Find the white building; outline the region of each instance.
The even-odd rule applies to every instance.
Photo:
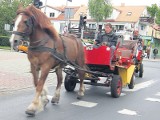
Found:
[[[103,20],[103,21],[99,23],[99,28],[103,28],[104,24],[105,24],[108,22],[110,22],[114,27],[116,31],[124,30],[128,29],[133,30],[138,30],[140,35],[144,36],[147,35],[148,27],[148,22],[141,22],[141,17],[145,17],[148,16],[147,11],[147,7],[145,6],[126,6],[123,4],[120,5],[122,6],[113,6],[113,11],[111,15],[107,20]],[[67,8],[65,8],[65,6],[54,7],[50,6],[47,5],[46,8],[44,7],[43,6],[41,10],[46,13],[47,16],[50,17],[51,21],[58,32],[62,32],[64,26],[69,23],[71,27],[78,27],[79,25],[79,21],[81,13],[82,14],[87,16],[87,27],[91,29],[96,29],[96,22],[89,16],[89,12],[88,7],[84,5],[78,6],[67,6]],[[69,12],[71,14],[68,14]],[[66,12],[67,14],[65,14]]]

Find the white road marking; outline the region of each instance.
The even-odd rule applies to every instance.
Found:
[[[127,89],[125,88],[121,90],[125,91],[133,91],[131,92],[137,91],[141,89],[146,88],[150,86],[157,81],[153,80],[150,80],[145,82],[144,82],[134,85],[136,86],[132,89]]]
[[[154,102],[160,102],[160,99],[154,98],[146,98],[145,100],[151,101]]]
[[[47,95],[47,98],[51,101],[53,96],[49,95]]]
[[[127,94],[125,93],[121,93],[120,97],[121,96],[125,96]],[[111,95],[111,92],[108,92],[105,94],[110,95]]]
[[[79,102],[74,102],[71,104],[83,107],[87,107],[90,108],[95,107],[98,103],[89,102],[85,101],[77,101]]]
[[[156,96],[160,96],[160,92],[159,92],[155,94]]]
[[[0,74],[0,75],[4,75],[3,76],[7,74],[1,73]]]
[[[124,109],[119,111],[118,112],[118,113],[126,115],[133,115],[131,116],[135,115],[138,115],[136,111],[128,110],[129,109]]]
[[[85,90],[89,90],[90,88],[90,86],[85,86]]]

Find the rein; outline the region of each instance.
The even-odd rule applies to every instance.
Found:
[[[29,36],[27,33],[23,32],[13,31],[12,34],[15,34],[23,37],[28,36]]]
[[[28,49],[32,51],[41,52],[50,52],[55,59],[66,64],[68,60],[66,56],[66,46],[65,46],[63,38],[60,36],[60,38],[61,38],[64,50],[63,54],[62,54],[58,52],[57,51],[56,44],[54,44],[54,48],[51,48],[43,46],[48,40],[46,41],[45,39],[46,42],[43,44],[36,46],[29,46],[29,48]],[[41,42],[45,40],[40,40],[36,42]]]

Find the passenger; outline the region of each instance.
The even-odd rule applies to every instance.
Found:
[[[137,47],[138,45],[138,50],[143,50],[144,43],[142,39],[140,38],[138,38]]]
[[[104,30],[105,28],[105,33],[101,34],[98,35],[96,40],[94,41],[94,45],[99,44],[106,45],[110,47],[111,49],[111,60],[113,58],[114,52],[115,51],[117,42],[118,36],[117,37],[113,31],[112,26],[110,23],[108,23],[106,24]]]
[[[143,48],[144,44],[144,40],[143,42],[142,37],[141,39],[138,31],[134,31],[133,34],[133,40],[138,40],[137,44],[142,46]]]
[[[133,40],[138,40],[139,38],[139,31],[135,30],[133,33]]]
[[[148,45],[146,50],[147,54],[147,58],[149,59],[150,57],[150,53],[151,47],[152,46]]]
[[[156,48],[155,47],[153,51],[154,58],[155,60],[157,53],[158,55],[158,49]]]
[[[64,35],[67,35],[68,29],[66,25],[63,29],[62,34],[62,35],[66,36]]]

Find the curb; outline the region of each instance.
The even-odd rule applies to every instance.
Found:
[[[145,61],[158,62],[160,62],[160,59],[142,59]]]

